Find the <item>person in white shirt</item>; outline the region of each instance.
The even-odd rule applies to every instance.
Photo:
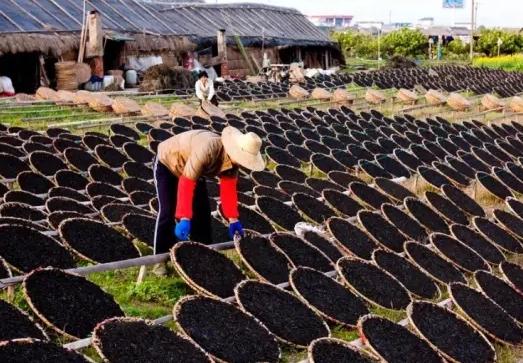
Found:
[[[209,79],[206,71],[200,71],[198,78],[199,78],[195,85],[195,92],[197,97],[200,101],[201,104],[206,100],[212,104],[218,107],[218,102],[216,96],[213,81]]]

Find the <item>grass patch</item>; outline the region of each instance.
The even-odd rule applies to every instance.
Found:
[[[172,313],[172,309],[177,301],[185,295],[189,294],[190,290],[180,278],[171,276],[165,277],[158,277],[149,272],[141,284],[136,284],[139,268],[133,268],[129,269],[99,273],[89,275],[88,279],[100,286],[114,297],[128,316],[136,316],[149,319],[155,319]]]

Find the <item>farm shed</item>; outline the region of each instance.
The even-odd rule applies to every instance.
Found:
[[[54,79],[54,63],[60,61],[77,60],[84,10],[82,1],[72,0],[44,0],[38,1],[20,0],[0,1],[0,75],[11,77],[17,92],[34,92],[39,85],[42,71],[45,68],[50,79]],[[104,34],[104,43],[105,49],[104,66],[106,70],[115,69],[125,63],[127,56],[160,55],[168,65],[177,65],[181,59],[182,53],[193,50],[195,45],[157,11],[159,6],[135,0],[86,0],[86,12],[95,11],[101,14]]]
[[[303,14],[294,9],[249,3],[237,4],[175,4],[166,9],[161,10],[169,24],[174,24],[184,29],[179,32],[185,34],[193,34],[199,49],[210,49],[213,56],[218,55],[217,44],[217,31],[221,29],[225,30],[227,47],[227,57],[229,74],[234,77],[244,77],[262,65],[264,50],[273,64],[278,63],[289,63],[299,60],[303,60],[307,68],[325,68],[340,64],[343,58],[336,44],[331,41],[328,36],[311,23]]]
[[[104,70],[118,69],[127,62],[129,56],[141,57],[150,55],[161,56],[164,63],[174,66],[183,64],[193,50],[200,50],[205,64],[205,55],[217,56],[217,32],[225,29],[230,75],[243,78],[261,65],[264,49],[273,63],[289,63],[296,60],[303,59],[307,67],[324,67],[337,64],[342,58],[338,48],[302,14],[292,9],[253,4],[202,4],[196,3],[174,4],[147,2],[136,0],[86,0],[86,13],[95,11],[101,14],[104,37]],[[7,2],[0,1],[0,74],[12,78],[16,92],[34,92],[39,85],[44,68],[50,81],[55,78],[54,64],[59,61],[76,61],[79,47],[84,13],[83,2],[74,0],[12,0]]]

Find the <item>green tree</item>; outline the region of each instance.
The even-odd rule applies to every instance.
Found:
[[[400,55],[410,57],[416,57],[425,55],[428,50],[428,39],[420,30],[416,30],[405,28],[388,33],[382,38],[382,49],[384,54],[388,57],[395,55]]]
[[[352,57],[373,58],[377,56],[377,39],[373,36],[355,31],[346,31],[346,32],[333,33],[333,39],[339,43],[341,48],[344,53],[346,57]]]
[[[447,51],[450,53],[457,55],[464,55],[468,53],[469,51],[468,45],[464,43],[461,39],[457,38],[448,43],[447,47]]]
[[[500,51],[501,54],[513,54],[520,51],[523,46],[523,37],[515,33],[506,31],[499,29],[482,29],[480,32],[478,41],[476,43],[476,51],[486,54],[488,56],[493,56],[497,55],[498,49],[498,39],[502,40]]]

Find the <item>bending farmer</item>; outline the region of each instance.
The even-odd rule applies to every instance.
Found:
[[[229,220],[229,233],[232,239],[236,233],[243,235],[243,228],[239,220],[237,201],[237,176],[239,166],[255,171],[261,171],[266,167],[260,151],[263,141],[254,133],[243,134],[238,129],[229,126],[224,129],[221,136],[210,131],[196,130],[185,132],[172,137],[159,144],[154,173],[159,203],[159,208],[154,239],[155,254],[167,252],[177,241],[184,241],[189,239],[206,244],[212,243],[211,212],[205,177],[219,177],[222,215]]]

